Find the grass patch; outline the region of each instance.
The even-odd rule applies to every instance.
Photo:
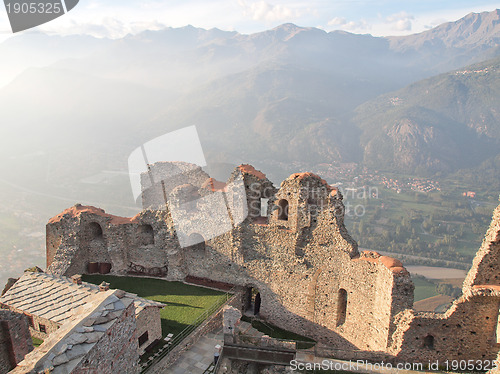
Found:
[[[40,346],[43,342],[43,340],[35,337],[32,337],[32,342],[34,347],[36,347]]]
[[[83,280],[90,283],[99,284],[103,281],[110,283],[110,287],[114,289],[119,289],[136,294],[141,297],[166,304],[167,305],[161,312],[162,335],[165,336],[169,333],[176,335],[195,321],[204,312],[210,307],[225,297],[223,292],[195,286],[189,285],[179,282],[171,282],[159,279],[131,277],[125,277],[106,275],[83,275]]]
[[[412,277],[412,280],[415,286],[414,297],[414,302],[426,299],[438,295],[436,288],[436,284],[432,282],[427,279],[419,277]]]
[[[269,323],[243,316],[242,319],[243,321],[251,323],[252,327],[265,334],[273,338],[285,340],[292,340],[297,341],[297,349],[308,349],[312,347],[316,344],[316,341],[307,337],[282,329]]]

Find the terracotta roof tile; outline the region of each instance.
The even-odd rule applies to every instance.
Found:
[[[317,175],[313,173],[309,172],[303,172],[299,173],[295,173],[291,175],[286,179],[289,180],[293,180],[291,179],[299,180],[299,181],[309,177],[309,178],[313,178],[318,179],[329,188],[331,188],[329,184],[323,179]]]
[[[363,251],[357,261],[366,261],[383,265],[394,273],[397,274],[407,274],[408,272],[404,267],[402,263],[398,260],[388,256],[381,256],[378,252],[372,251]]]
[[[242,164],[238,166],[239,170],[244,174],[249,174],[254,176],[258,178],[259,179],[265,179],[267,178],[265,174],[260,171],[256,170],[252,165],[246,164]]]
[[[85,206],[78,204],[65,210],[56,216],[49,220],[48,224],[59,222],[66,217],[76,218],[85,213],[88,214],[93,214],[110,219],[110,223],[114,225],[137,223],[138,221],[138,215],[131,217],[123,217],[112,215],[107,213],[102,209],[91,206]]]

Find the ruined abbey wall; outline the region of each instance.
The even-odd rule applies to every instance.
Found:
[[[107,330],[105,335],[94,345],[85,357],[73,370],[72,373],[82,374],[87,373],[114,374],[117,373],[130,373],[137,372],[137,360],[138,344],[136,332],[136,324],[135,309],[133,303],[131,303],[112,326]]]
[[[24,360],[24,356],[33,350],[32,340],[29,331],[27,318],[22,314],[0,309],[0,374],[6,373],[17,365],[20,361]]]
[[[452,360],[462,360],[466,357],[471,360],[492,361],[497,358],[500,347],[499,323],[500,297],[499,267],[500,241],[500,204],[494,212],[490,226],[463,285],[462,296],[454,302],[450,309],[443,314],[433,313],[417,313],[412,310],[407,310],[397,316],[397,330],[394,334],[392,352],[401,359],[418,361],[429,360],[438,360],[443,363]]]
[[[207,176],[200,169],[198,174],[191,172],[189,182],[176,186],[160,184],[156,192],[168,197],[166,206],[161,210],[144,210],[133,218],[116,217],[96,208],[76,205],[50,220],[47,226],[47,264],[49,272],[69,276],[78,273],[87,273],[90,262],[109,263],[113,274],[151,275],[181,281],[190,276],[242,286],[248,290],[248,301],[242,300],[243,308],[250,308],[251,289],[261,296],[260,316],[278,326],[313,338],[337,348],[387,352],[398,358],[442,356],[446,354],[467,354],[451,336],[477,341],[492,336],[493,322],[498,314],[498,298],[494,292],[473,290],[444,315],[414,313],[412,309],[414,287],[409,274],[399,261],[373,252],[359,253],[356,243],[344,228],[342,195],[316,175],[309,173],[292,174],[277,188],[260,172],[247,164],[236,168],[226,184],[209,179],[201,182]],[[474,267],[490,267],[489,276],[476,274],[464,289],[470,289],[487,280],[495,284],[498,273],[498,251],[494,240]],[[488,357],[498,353],[498,345],[486,350],[479,342],[469,354],[476,358],[482,351]],[[430,331],[434,332],[433,349],[423,343]],[[155,201],[152,195],[145,195],[145,203],[148,207]],[[472,310],[481,311],[479,319],[470,314]],[[222,227],[228,227],[222,234],[213,234]],[[498,242],[498,230],[490,236]],[[486,316],[490,316],[492,322],[482,323]]]
[[[473,265],[464,282],[463,291],[464,294],[471,292],[471,291],[475,285],[493,285],[500,286],[500,273],[499,269],[500,259],[500,205],[494,211],[490,226],[483,240],[482,244],[473,261]]]
[[[416,362],[434,361],[438,360],[443,363],[447,360],[462,360],[466,357],[470,360],[495,360],[498,353],[499,347],[496,335],[498,310],[499,310],[499,294],[492,295],[490,291],[477,291],[472,297],[462,297],[454,303],[452,307],[444,314],[428,313],[416,313],[411,310],[400,316],[399,329],[396,334],[400,340],[395,348],[399,359]]]

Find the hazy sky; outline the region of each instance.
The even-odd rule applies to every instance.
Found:
[[[401,35],[419,32],[444,22],[457,20],[469,12],[491,11],[500,7],[500,1],[432,0],[292,0],[287,1],[277,0],[118,0],[80,0],[79,5],[66,15],[39,27],[41,31],[59,34],[89,34],[97,36],[119,37],[129,33],[135,33],[145,29],[158,29],[166,26],[179,27],[190,24],[197,27],[210,28],[216,27],[225,30],[234,30],[244,33],[252,33],[271,28],[283,23],[291,22],[301,26],[319,27],[328,31],[340,29],[356,33],[369,33],[373,35]],[[3,40],[11,34],[5,10],[0,15],[0,36]]]

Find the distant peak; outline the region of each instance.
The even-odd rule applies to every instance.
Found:
[[[302,29],[302,28],[292,23],[284,23],[274,28],[273,30],[293,30]]]
[[[461,48],[468,46],[485,44],[496,45],[498,37],[500,34],[500,9],[478,13],[473,12],[455,21],[447,22],[433,28],[420,33],[407,36],[392,37],[388,37],[392,42],[397,41],[403,44],[417,48],[424,47],[435,46],[435,41],[440,40],[446,47]]]
[[[314,31],[323,33],[327,33],[323,30],[312,27],[306,27],[298,26],[292,23],[285,23],[270,30],[262,32],[267,35],[272,34],[279,39],[286,41],[301,33]]]

